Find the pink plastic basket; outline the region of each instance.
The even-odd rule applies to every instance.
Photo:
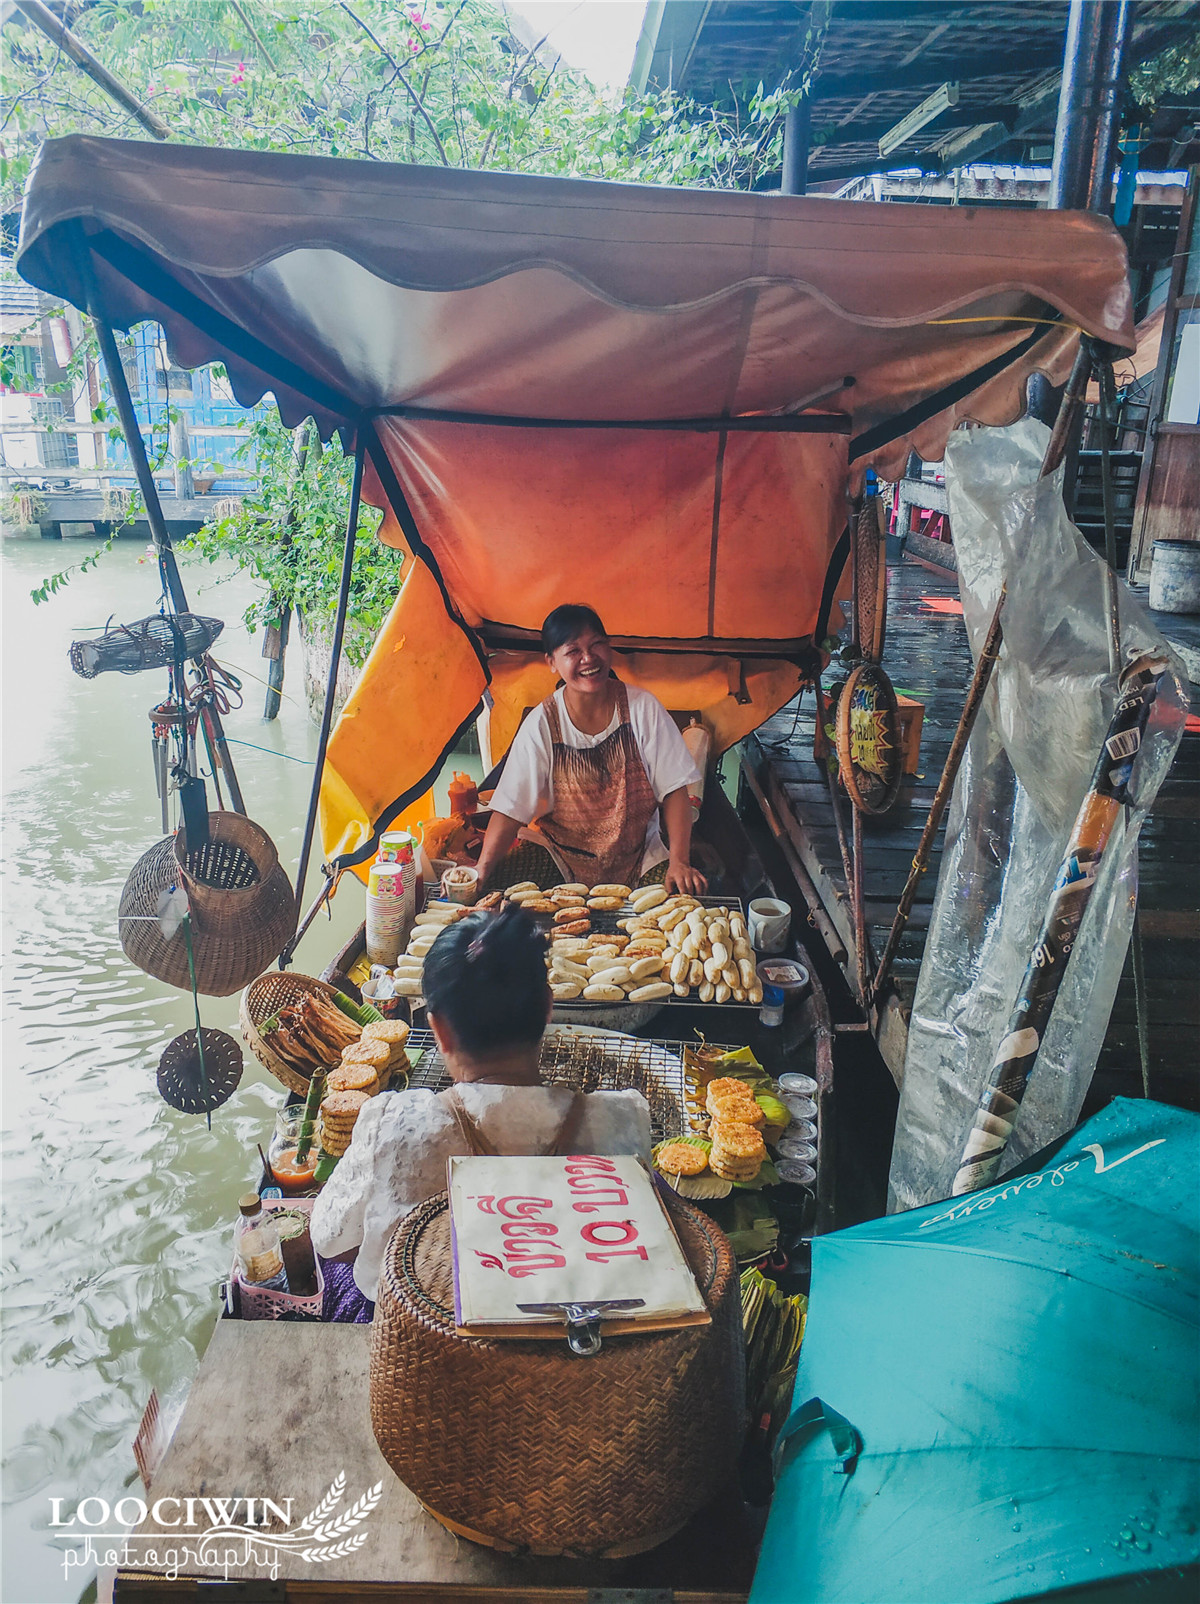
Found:
[[[235,1251],[231,1277],[232,1283],[237,1289],[241,1318],[245,1320],[276,1320],[285,1314],[298,1314],[319,1317],[322,1309],[324,1280],[319,1259],[316,1264],[317,1291],[310,1296],[302,1297],[246,1282],[240,1276]],[[303,1197],[263,1199],[264,1207],[269,1210],[294,1209],[310,1215],[315,1199]]]

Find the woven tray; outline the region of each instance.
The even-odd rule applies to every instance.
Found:
[[[466,1337],[455,1329],[448,1201],[445,1192],[427,1200],[402,1221],[385,1251],[372,1334],[370,1397],[373,1428],[383,1456],[425,1507],[452,1530],[489,1546],[538,1554],[619,1557],[661,1544],[732,1481],[746,1425],[740,1283],[730,1243],[710,1219],[672,1195],[666,1205],[712,1318],[712,1325],[607,1339],[596,1357],[575,1358],[564,1342]]]
[[[260,1034],[260,1027],[286,1007],[306,995],[318,995],[329,999],[354,1022],[361,1025],[381,1020],[384,1016],[370,1004],[357,1004],[333,987],[314,977],[282,971],[267,971],[245,987],[240,1000],[239,1019],[242,1035],[248,1047],[263,1066],[290,1091],[302,1096],[308,1093],[309,1079],[297,1071],[270,1046],[269,1036]]]

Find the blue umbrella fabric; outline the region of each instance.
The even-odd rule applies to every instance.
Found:
[[[1200,1116],[1156,1103],[1119,1099],[1071,1135],[989,1189],[815,1239],[809,1317],[794,1396],[798,1404],[780,1437],[777,1485],[749,1604],[988,1604],[1060,1594],[1076,1599],[1192,1597],[1200,1561],[1200,1231]]]

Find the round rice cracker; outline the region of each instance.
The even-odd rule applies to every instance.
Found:
[[[699,1175],[708,1166],[708,1156],[703,1148],[686,1142],[677,1141],[667,1143],[658,1151],[655,1161],[659,1169],[668,1174],[686,1176]]]
[[[765,1156],[765,1145],[760,1131],[751,1125],[713,1120],[710,1125],[710,1139],[712,1143],[712,1156],[736,1161],[754,1159],[761,1161]]]
[[[766,1125],[766,1116],[755,1101],[736,1098],[720,1098],[708,1102],[707,1107],[711,1119],[719,1123],[747,1125],[759,1130]]]

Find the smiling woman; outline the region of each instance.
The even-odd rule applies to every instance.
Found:
[[[505,883],[504,861],[522,827],[535,822],[549,850],[547,868],[586,885],[635,885],[664,863],[667,890],[702,893],[707,883],[690,862],[692,814],[687,788],[700,780],[693,760],[672,717],[651,692],[622,683],[612,671],[613,649],[599,615],[589,606],[570,604],[553,609],[542,625],[542,643],[548,665],[560,678],[559,688],[526,718],[513,742],[492,799],[492,814],[479,864],[481,883]],[[669,851],[660,831],[660,815],[668,831]]]

